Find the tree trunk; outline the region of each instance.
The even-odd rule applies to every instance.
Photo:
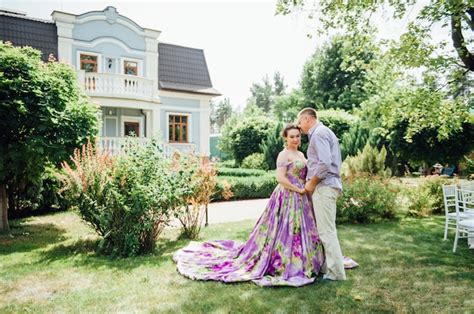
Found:
[[[0,184],[0,230],[7,231],[9,230],[8,217],[8,202],[6,190],[6,185],[4,184]]]
[[[453,41],[453,45],[456,50],[458,55],[463,63],[466,69],[470,71],[474,71],[474,54],[470,52],[466,42],[465,41],[462,31],[461,19],[461,15],[454,13],[451,17],[451,32],[452,30],[451,36]],[[472,8],[467,12],[470,14],[472,19],[474,13]]]

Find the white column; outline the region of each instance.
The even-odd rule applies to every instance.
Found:
[[[160,109],[157,105],[156,107],[158,108],[154,108],[151,112],[151,123],[152,121],[151,128],[151,132],[150,136],[157,136],[159,133],[160,135],[160,139],[164,138],[163,137],[164,132],[165,131],[161,130],[160,115]]]
[[[73,40],[69,38],[59,37],[58,38],[58,60],[62,62],[66,62],[72,65],[73,64],[72,60],[73,56],[72,49]]]
[[[158,100],[158,42],[158,38],[160,34],[160,31],[153,30],[149,29],[145,29],[145,34],[146,54],[145,58],[146,62],[146,70],[144,74],[145,77],[153,80],[153,88],[152,97],[154,100]]]
[[[144,112],[146,119],[146,137],[152,137],[153,135],[153,130],[152,126],[153,122],[152,115],[152,111],[150,110],[144,110]]]
[[[210,98],[202,99],[200,101],[200,152],[201,156],[206,157],[210,157],[210,102]]]
[[[72,48],[73,42],[73,31],[75,20],[75,15],[57,11],[52,12],[52,17],[57,27],[58,45],[58,60],[66,62],[72,64],[73,58]]]

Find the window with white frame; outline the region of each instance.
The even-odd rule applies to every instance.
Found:
[[[86,72],[98,72],[98,57],[99,56],[90,54],[84,53],[80,53],[80,69],[85,71]]]
[[[139,64],[137,61],[125,60],[124,59],[123,66],[124,67],[123,70],[124,74],[138,76],[138,68]]]
[[[169,138],[168,139],[170,143],[189,143],[189,115],[169,114],[169,128],[168,133]]]

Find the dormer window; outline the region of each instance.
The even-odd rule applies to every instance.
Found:
[[[124,74],[138,76],[138,62],[134,61],[125,60],[124,63]]]
[[[85,71],[86,72],[98,72],[98,57],[97,55],[93,55],[81,53],[80,56],[80,69]]]

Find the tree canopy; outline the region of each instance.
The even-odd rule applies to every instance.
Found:
[[[248,100],[248,103],[252,103],[263,110],[266,113],[271,113],[274,107],[276,100],[279,96],[284,95],[286,90],[286,86],[283,77],[278,71],[273,74],[273,82],[270,81],[268,75],[264,76],[261,83],[253,83],[250,88],[251,96]]]
[[[367,35],[358,35],[358,37],[364,37],[363,46],[359,45],[357,40],[353,37],[339,35],[331,38],[329,42],[323,44],[305,64],[304,67],[301,82],[301,88],[308,103],[313,107],[317,109],[343,109],[351,112],[353,108],[357,108],[367,97],[366,93],[363,88],[365,81],[365,77],[368,65],[375,55],[377,50],[372,42],[367,39]]]
[[[474,2],[470,0],[445,0],[429,1],[421,3],[417,1],[372,1],[368,0],[358,1],[300,0],[278,0],[276,10],[280,14],[288,14],[295,11],[308,12],[310,18],[316,17],[320,23],[319,31],[324,32],[335,29],[339,29],[351,34],[363,33],[369,29],[375,27],[374,16],[382,11],[389,12],[394,20],[403,21],[408,21],[406,31],[396,40],[390,44],[394,57],[403,63],[411,67],[426,66],[439,69],[454,66],[462,67],[467,71],[474,72],[474,54],[472,50],[474,22]],[[432,35],[435,30],[445,31],[450,34],[450,42],[444,41],[436,43],[432,41]],[[453,48],[449,51],[444,49],[449,45]]]
[[[16,208],[13,194],[32,184],[38,184],[47,164],[51,163],[57,165],[71,154],[73,150],[96,136],[98,132],[98,107],[92,103],[81,91],[77,84],[76,74],[70,66],[53,61],[46,63],[42,63],[39,51],[28,47],[20,48],[14,47],[10,44],[0,42],[0,116],[4,118],[0,119],[0,210],[2,217],[0,229],[7,229],[7,197],[10,201],[11,210]]]

